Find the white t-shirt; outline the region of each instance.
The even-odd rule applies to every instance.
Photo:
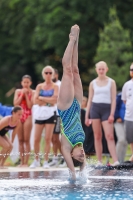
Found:
[[[124,119],[128,121],[133,121],[133,80],[129,80],[131,81],[127,81],[124,85],[122,89],[122,100],[125,101],[126,101],[126,108],[125,115]]]
[[[56,86],[57,84],[60,89],[61,81],[60,80],[57,80],[57,82],[55,82]]]

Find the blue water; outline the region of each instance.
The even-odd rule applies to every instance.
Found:
[[[122,171],[118,170],[88,170],[87,175],[88,179],[85,184],[78,182],[73,185],[69,183],[68,178],[68,170],[59,171],[55,171],[29,172],[20,172],[0,173],[0,200],[58,200],[62,200],[60,199],[67,200],[87,200],[87,199],[91,200],[95,199],[96,200],[100,199],[101,200],[124,200],[133,199],[133,170]]]

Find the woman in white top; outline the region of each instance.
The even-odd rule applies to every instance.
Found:
[[[102,126],[104,131],[107,142],[108,148],[111,155],[114,163],[113,165],[115,165],[119,164],[116,153],[115,143],[114,138],[113,129],[114,115],[116,104],[116,86],[115,81],[107,76],[106,75],[108,68],[107,64],[103,61],[101,61],[96,64],[96,70],[98,77],[91,82],[89,88],[89,95],[87,107],[86,112],[85,123],[88,127],[92,122],[92,124],[94,135],[94,142],[96,153],[98,160],[98,165],[102,165]]]
[[[133,162],[133,102],[132,104],[133,100],[133,62],[130,67],[130,75],[131,79],[125,83],[122,89],[122,99],[124,102],[126,107],[124,119],[124,124],[126,136],[126,141],[127,139],[128,144],[130,144],[132,155],[129,160]]]

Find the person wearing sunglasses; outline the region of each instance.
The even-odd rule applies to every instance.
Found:
[[[130,67],[130,75],[131,79],[125,83],[122,89],[122,99],[125,104],[126,110],[125,109],[124,125],[125,128],[126,138],[129,145],[130,143],[132,155],[129,160],[133,162],[133,62]]]
[[[75,182],[76,178],[75,166],[80,166],[80,170],[81,172],[84,168],[86,163],[85,152],[84,154],[83,143],[85,138],[85,134],[82,127],[81,123],[80,114],[81,107],[83,95],[83,91],[80,77],[78,67],[78,45],[79,29],[79,25],[76,25],[72,26],[71,31],[69,37],[69,41],[62,60],[63,70],[63,74],[61,82],[60,90],[57,104],[58,110],[61,120],[61,150],[67,165],[70,171],[71,179],[71,180]]]
[[[53,166],[55,167],[59,167],[57,166],[61,167],[62,166],[63,168],[64,164],[65,166],[64,159],[59,156],[58,155],[58,151],[61,155],[61,149],[60,134],[61,130],[59,129],[61,128],[60,123],[60,118],[58,114],[56,118],[56,123],[54,129],[52,139],[53,149],[53,153],[54,155],[51,161],[50,163],[49,161],[49,165],[53,167]],[[59,79],[59,73],[58,69],[55,69],[54,67],[54,76],[53,81],[60,89],[61,81]]]
[[[48,155],[50,151],[50,147],[52,139],[52,137],[56,121],[57,102],[58,92],[59,90],[57,85],[52,81],[54,72],[54,69],[50,66],[45,66],[42,71],[42,75],[45,81],[42,83],[37,85],[35,92],[34,99],[33,113],[35,121],[35,125],[34,130],[35,130],[34,139],[34,145],[35,159],[31,165],[30,164],[30,168],[33,168],[41,166],[40,165],[39,152],[40,154],[40,144],[42,132],[45,127],[45,141],[44,158],[45,160],[43,164],[43,168],[49,168],[48,157]]]

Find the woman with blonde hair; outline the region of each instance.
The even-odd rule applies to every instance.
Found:
[[[45,143],[44,156],[45,162],[44,160],[43,167],[45,168],[49,168],[48,159],[48,155],[50,151],[50,147],[52,139],[52,136],[54,128],[56,121],[56,114],[57,106],[56,106],[58,94],[58,86],[52,81],[54,72],[54,69],[50,66],[45,66],[42,71],[42,75],[45,81],[44,82],[37,85],[34,98],[34,105],[33,110],[35,121],[35,129],[34,142],[34,146],[35,158],[33,162],[30,166],[32,168],[39,167],[40,165],[39,153],[40,151],[40,144],[42,132],[45,127]]]
[[[103,61],[101,61],[96,64],[96,72],[98,76],[98,77],[91,82],[89,86],[89,95],[87,107],[86,112],[85,123],[88,127],[92,122],[92,124],[94,135],[94,141],[96,153],[98,160],[98,165],[102,165],[102,126],[104,131],[107,142],[108,148],[111,155],[114,163],[113,164],[114,166],[119,164],[116,153],[116,150],[114,138],[114,125],[113,127],[115,109],[116,105],[116,86],[115,81],[106,75],[108,68],[107,64]]]

